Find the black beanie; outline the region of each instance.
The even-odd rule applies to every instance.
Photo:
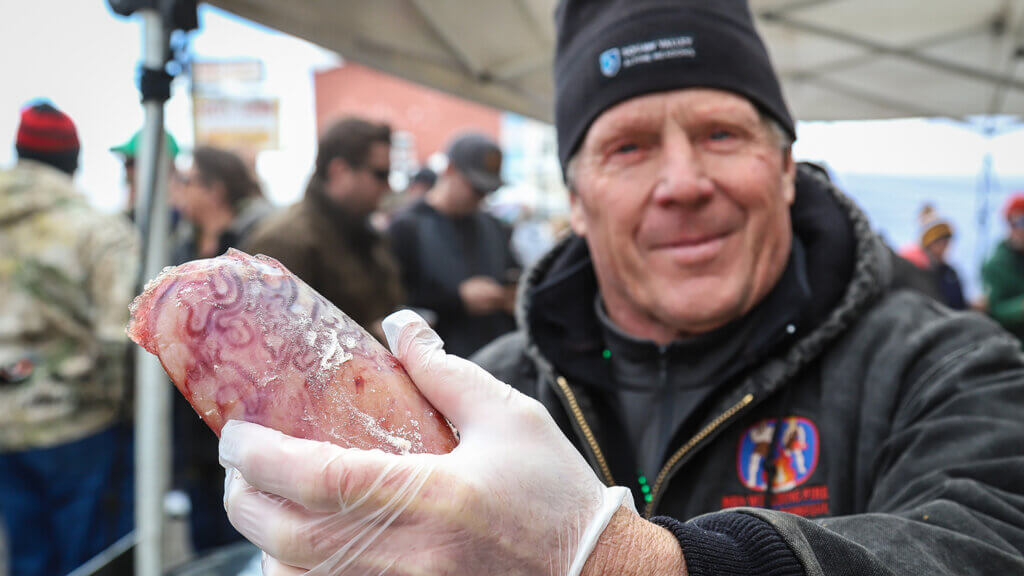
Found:
[[[767,52],[757,32],[746,0],[562,0],[556,12],[557,44],[554,67],[556,111],[555,116],[560,161],[564,172],[569,159],[578,148],[592,122],[604,111],[618,103],[643,94],[692,87],[716,88],[741,95],[777,121],[795,140],[795,129]]]

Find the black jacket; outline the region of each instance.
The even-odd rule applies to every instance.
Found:
[[[661,471],[646,480],[651,501],[638,497],[640,512],[667,527],[679,538],[690,574],[1024,574],[1024,360],[1014,340],[987,319],[971,313],[956,313],[929,299],[892,285],[892,256],[853,203],[824,180],[800,170],[793,210],[794,234],[807,251],[806,275],[813,296],[791,333],[771,334],[738,374],[722,379],[709,399],[677,431]],[[633,472],[631,448],[623,439],[606,395],[601,356],[587,330],[590,321],[573,301],[592,302],[596,288],[588,252],[580,239],[571,237],[555,248],[523,279],[518,313],[519,331],[492,344],[473,358],[497,377],[542,402],[606,482],[629,485],[638,496],[645,490]],[[772,491],[766,490],[765,470],[775,471]]]
[[[519,266],[511,250],[509,229],[495,217],[480,210],[458,219],[440,213],[421,198],[397,215],[388,230],[393,252],[401,270],[401,278],[409,306],[431,310],[437,315],[434,327],[443,340],[448,352],[462,356],[469,356],[494,339],[515,329],[513,316],[503,311],[483,315],[470,315],[466,309],[459,292],[459,284],[473,276],[487,276],[502,284],[514,284],[518,277]]]

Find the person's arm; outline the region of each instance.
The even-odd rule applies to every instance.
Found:
[[[891,429],[881,440],[866,439],[872,449],[870,469],[858,475],[865,500],[863,513],[813,520],[774,510],[747,508],[708,514],[686,523],[684,530],[676,530],[690,574],[756,574],[751,570],[725,571],[720,564],[721,550],[735,549],[746,562],[753,562],[764,554],[753,549],[755,521],[774,530],[777,540],[788,547],[789,566],[801,566],[806,575],[882,574],[903,575],[1024,574],[1024,390],[1024,360],[1015,340],[976,314],[888,319],[891,331],[871,346],[886,353],[884,358],[864,358],[864,363],[884,362],[899,367],[898,382],[876,381],[876,387],[892,385],[899,402],[876,415],[891,422]],[[701,539],[695,529],[708,530],[713,538]]]
[[[301,574],[310,569],[319,574],[408,573],[460,575],[493,574],[513,575],[646,574],[672,576],[683,573],[679,551],[668,532],[641,519],[632,509],[632,497],[627,489],[605,487],[541,404],[509,388],[469,361],[445,353],[437,334],[412,312],[402,310],[384,321],[390,346],[422,393],[459,431],[459,444],[450,454],[395,454],[342,448],[333,444],[293,438],[255,424],[230,421],[221,429],[220,458],[227,469],[224,504],[233,526],[268,554],[264,567],[271,574]]]
[[[1024,324],[1024,286],[1019,284],[1019,280],[1010,267],[1010,263],[1001,261],[989,261],[982,268],[982,278],[987,294],[989,315],[1005,326],[1018,326]]]
[[[92,328],[98,344],[95,379],[111,384],[112,393],[120,397],[131,376],[125,373],[129,364],[126,360],[129,342],[125,330],[129,317],[129,306],[135,294],[140,260],[140,242],[137,232],[127,221],[118,216],[109,216],[89,234],[82,245],[88,270],[87,288],[91,309]]]
[[[949,275],[949,280],[951,295],[951,299],[948,305],[955,310],[966,310],[968,305],[963,288],[963,285],[955,268],[946,263],[945,268]]]

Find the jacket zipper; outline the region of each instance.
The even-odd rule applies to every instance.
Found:
[[[565,378],[559,375],[556,380],[558,386],[568,401],[571,411],[579,426],[587,442],[604,478],[605,483],[609,486],[615,486],[615,482],[605,458],[588,423],[587,423],[575,397]]]
[[[652,498],[645,508],[644,513],[644,518],[650,518],[659,499],[660,493],[673,467],[696,446],[741,410],[753,402],[754,396],[748,393],[742,399],[716,418],[701,430],[674,453],[661,470],[658,475],[651,491]]]

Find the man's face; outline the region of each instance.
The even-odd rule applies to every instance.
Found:
[[[924,249],[930,254],[932,258],[940,262],[945,262],[945,257],[951,242],[951,237],[945,237],[935,240]]]
[[[478,209],[485,195],[476,190],[465,175],[457,169],[450,167],[450,193],[453,200],[453,208],[461,215],[466,215],[471,214]]]
[[[746,99],[727,92],[707,89],[685,89],[633,98],[605,111],[591,126],[575,160],[571,220],[574,231],[587,238],[606,309],[614,320],[629,333],[664,343],[682,335],[704,333],[745,314],[771,290],[784,269],[791,246],[790,206],[794,198],[795,166],[788,151],[782,149],[776,135]]]
[[[1009,215],[1008,219],[1010,234],[1010,243],[1019,250],[1024,250],[1024,212],[1016,212]]]
[[[359,167],[350,167],[340,159],[335,159],[329,169],[329,181],[327,187],[330,198],[354,214],[367,216],[377,208],[384,195],[390,191],[388,176],[390,169],[390,145],[383,142],[374,142],[371,146],[366,163]]]
[[[196,222],[202,219],[203,215],[218,211],[226,205],[222,185],[210,184],[206,182],[197,168],[194,166],[181,178],[172,197],[172,205],[179,209],[184,217],[192,222]]]
[[[129,209],[134,208],[136,201],[137,194],[136,187],[135,157],[125,157],[123,161],[126,185],[127,185],[129,195],[128,202]]]

